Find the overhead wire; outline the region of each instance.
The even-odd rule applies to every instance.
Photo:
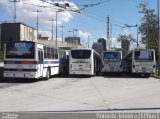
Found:
[[[90,31],[86,24],[85,24],[79,16],[79,15],[76,14],[76,16],[81,24],[82,24],[85,29],[87,29],[87,31]]]

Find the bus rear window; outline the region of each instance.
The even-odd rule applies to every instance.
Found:
[[[91,51],[89,50],[72,50],[71,53],[71,57],[74,59],[86,59],[90,58],[91,54]]]
[[[104,60],[105,59],[111,60],[109,59],[114,60],[120,60],[121,59],[121,55],[120,52],[105,52],[103,56]]]
[[[23,59],[21,58],[29,59],[33,59],[34,57],[34,43],[28,42],[8,42],[6,46],[6,58],[18,58]]]
[[[154,55],[153,51],[135,51],[134,55],[134,59],[137,60],[153,60],[154,59]]]

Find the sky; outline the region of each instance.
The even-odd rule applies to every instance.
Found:
[[[68,2],[71,7],[66,9],[61,12],[57,12],[57,35],[59,40],[62,40],[62,25],[63,27],[63,37],[73,36],[73,30],[75,36],[81,37],[81,44],[88,46],[88,39],[90,48],[93,42],[96,42],[98,38],[105,38],[106,40],[107,34],[107,17],[109,17],[110,24],[110,28],[111,46],[120,47],[120,43],[117,43],[117,36],[125,34],[132,34],[136,39],[136,27],[128,28],[121,28],[125,26],[124,24],[132,25],[141,24],[140,20],[143,14],[138,13],[138,9],[137,7],[140,3],[144,2],[148,4],[149,8],[157,10],[157,0],[56,0],[58,1],[50,0],[20,0],[20,2],[16,2],[16,21],[25,23],[29,26],[36,28],[37,26],[37,13],[35,12],[38,8],[38,10],[42,11],[38,13],[39,31],[43,36],[49,36],[51,39],[52,33],[52,22],[49,20],[54,19],[53,33],[55,39],[56,35],[56,12],[61,8],[49,3],[58,3],[62,5]],[[13,2],[8,2],[13,0],[0,0],[0,21],[1,23],[5,21],[9,22],[13,22],[14,6]],[[77,10],[81,12],[72,12]],[[78,31],[74,30],[73,29],[77,29]],[[139,38],[140,40],[140,35]]]

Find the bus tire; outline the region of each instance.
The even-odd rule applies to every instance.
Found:
[[[49,80],[50,76],[50,72],[49,67],[46,72],[46,75],[45,80]]]

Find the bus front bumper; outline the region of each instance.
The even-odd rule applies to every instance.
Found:
[[[10,78],[37,78],[37,76],[36,72],[14,72],[8,71],[4,71],[3,73],[3,77]]]
[[[69,74],[72,75],[94,75],[93,70],[69,70]]]
[[[156,70],[154,69],[145,68],[144,70],[142,69],[136,68],[132,70],[132,73],[145,73],[143,74],[148,73],[152,74],[155,73]]]
[[[114,68],[113,67],[109,67],[107,68],[102,68],[102,72],[105,72],[103,73],[108,72],[122,72],[122,69],[118,67]]]

